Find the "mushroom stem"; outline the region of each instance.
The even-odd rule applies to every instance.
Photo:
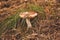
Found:
[[[31,29],[32,25],[30,21],[30,19],[26,18],[26,22],[29,29],[30,27]]]

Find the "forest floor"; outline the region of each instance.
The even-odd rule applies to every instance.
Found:
[[[44,20],[43,19],[40,19],[40,16],[38,16],[38,19],[35,19],[39,21],[36,21],[36,25],[35,22],[34,23],[35,26],[33,27],[32,32],[34,30],[34,32],[33,33],[30,33],[30,30],[29,29],[27,33],[24,33],[24,31],[26,31],[26,30],[24,30],[24,28],[21,29],[20,37],[19,36],[17,38],[20,39],[20,40],[23,39],[23,40],[60,40],[60,11],[59,11],[60,10],[60,5],[58,5],[57,4],[55,6],[51,6],[52,7],[50,11],[52,11],[50,12],[48,10],[47,8],[45,10],[46,13],[45,14],[46,14],[46,19]],[[19,9],[19,8],[26,8],[24,7],[25,6],[24,4],[21,5],[21,3],[22,1],[19,0],[0,0],[0,22],[3,22],[5,19],[8,18],[9,16],[14,15],[17,9]],[[51,13],[52,12],[52,13],[55,13],[53,16],[52,14],[47,14],[47,13]],[[18,30],[19,28],[17,29]],[[25,36],[25,35],[27,35]],[[47,6],[46,6],[47,7]],[[49,7],[49,6],[48,6]],[[25,28],[26,29],[26,28]],[[22,32],[23,31],[23,32]],[[24,37],[23,37],[24,36]],[[17,40],[17,39],[16,39]]]

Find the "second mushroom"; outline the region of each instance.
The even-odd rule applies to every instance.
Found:
[[[36,15],[37,17],[37,13],[33,11],[28,11],[30,12],[21,12],[19,15],[20,17],[24,19],[25,18],[26,19],[27,27],[28,28],[32,28],[32,23],[31,25],[30,19],[35,17]]]

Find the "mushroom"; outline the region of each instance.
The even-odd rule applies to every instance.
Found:
[[[27,25],[28,27],[26,28],[32,28],[32,23],[31,25],[30,19],[35,17],[36,15],[37,17],[37,13],[33,11],[28,11],[30,12],[22,12],[18,15],[22,18],[25,18],[26,20]]]

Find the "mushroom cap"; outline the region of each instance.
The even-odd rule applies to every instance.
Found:
[[[26,1],[28,0],[23,0]]]
[[[33,11],[28,11],[30,12],[22,12],[18,15],[22,18],[33,18],[38,15],[37,14],[37,13]]]

